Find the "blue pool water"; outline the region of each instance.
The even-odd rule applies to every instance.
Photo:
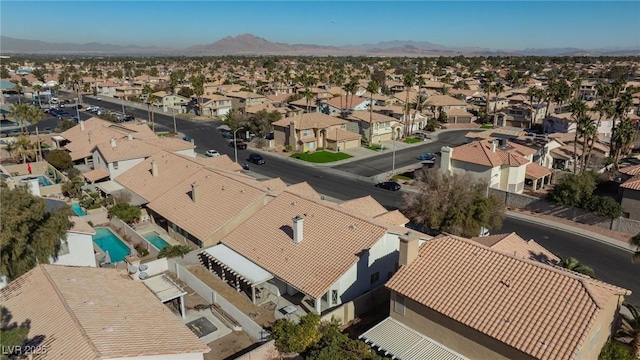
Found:
[[[106,228],[96,228],[96,234],[92,236],[94,243],[100,247],[103,251],[108,252],[110,256],[111,262],[116,262],[123,261],[125,257],[129,255],[130,251],[129,247],[120,240],[110,229]]]
[[[159,250],[161,250],[165,247],[170,245],[167,242],[161,238],[157,232],[151,232],[143,234],[143,237]]]
[[[87,214],[86,213],[78,203],[72,203],[71,206],[72,209],[75,214],[79,216],[83,216]]]
[[[38,179],[39,185],[44,187],[53,185],[53,184],[49,178],[45,176],[41,175],[37,177],[39,178]]]

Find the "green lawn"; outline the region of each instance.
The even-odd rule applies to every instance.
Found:
[[[407,181],[409,181],[413,179],[407,176],[401,175],[396,175],[391,178],[396,181],[400,180]]]
[[[364,146],[368,149],[375,151],[379,151],[383,150],[382,146],[380,145],[373,145],[369,146]]]
[[[325,151],[317,151],[315,152],[306,154],[304,153],[296,153],[291,155],[290,157],[309,162],[316,163],[324,163],[333,162],[345,159],[351,158],[352,156],[345,153],[340,152],[336,153]]]
[[[421,142],[421,139],[415,138],[413,137],[409,137],[404,139],[404,142],[410,144],[417,143]]]
[[[491,125],[485,125],[487,124],[483,125],[479,128],[484,129],[491,129],[494,127]]]

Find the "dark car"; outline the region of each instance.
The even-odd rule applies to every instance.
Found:
[[[401,186],[396,182],[390,181],[386,181],[388,182],[382,182],[375,185],[376,187],[392,191],[396,191],[400,190]]]
[[[249,155],[249,159],[248,160],[253,163],[258,165],[262,165],[265,164],[265,161],[261,154],[253,153]]]
[[[247,148],[247,144],[244,142],[240,140],[236,140],[234,143],[234,141],[230,141],[229,144],[230,147],[237,147],[237,149],[242,150],[248,149]]]
[[[135,120],[134,116],[130,114],[125,114],[122,118],[122,120],[126,122],[127,121],[131,121]]]

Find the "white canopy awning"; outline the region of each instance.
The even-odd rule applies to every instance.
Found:
[[[161,275],[152,277],[142,281],[163,303],[177,298],[188,294],[174,282],[164,274]]]
[[[120,190],[124,190],[125,189],[122,185],[112,180],[108,180],[110,181],[106,181],[93,184],[96,186],[100,189],[107,194],[111,194]]]
[[[384,352],[393,359],[410,360],[430,359],[447,360],[465,360],[467,359],[444,346],[412,329],[390,317],[389,317],[358,337],[360,339]]]
[[[53,138],[51,139],[58,141],[63,141],[67,139],[59,135],[54,135],[50,137]]]
[[[210,258],[220,265],[224,267],[228,270],[238,275],[251,285],[259,285],[273,278],[272,274],[262,268],[230,248],[223,244],[219,244],[203,251],[202,253]]]

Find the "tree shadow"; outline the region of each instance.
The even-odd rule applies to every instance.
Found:
[[[1,312],[0,331],[2,334],[2,340],[3,354],[10,357],[13,355],[19,356],[24,355],[24,347],[35,348],[40,346],[44,343],[45,337],[44,335],[37,335],[31,338],[27,337],[31,326],[31,320],[27,319],[19,325],[17,322],[12,322],[12,316],[10,311],[4,306],[0,306]]]

